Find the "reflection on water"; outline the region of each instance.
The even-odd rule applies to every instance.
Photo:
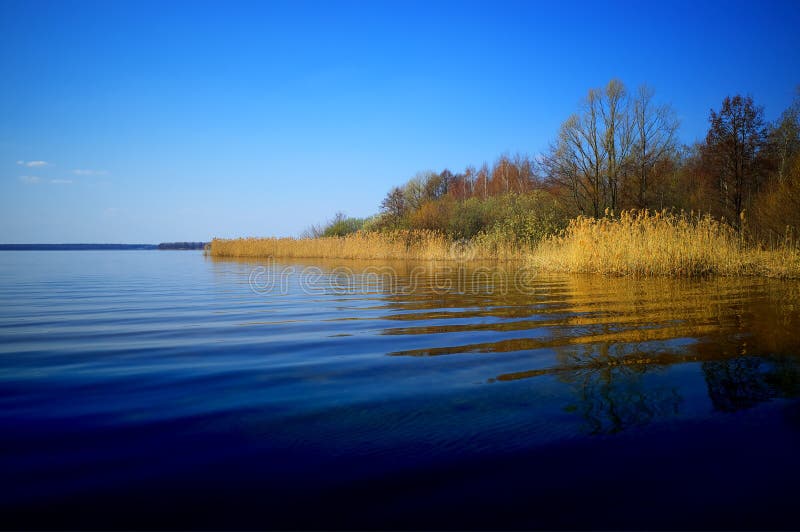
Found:
[[[798,327],[800,323],[800,286],[796,283],[759,279],[717,279],[695,280],[606,278],[594,276],[564,276],[542,275],[515,292],[512,274],[495,265],[494,276],[486,276],[486,265],[476,270],[468,265],[425,266],[402,264],[383,266],[383,278],[376,283],[373,267],[353,263],[329,267],[336,274],[336,286],[347,286],[351,293],[381,295],[381,307],[390,312],[380,318],[404,324],[384,328],[379,334],[391,336],[406,335],[421,338],[444,334],[448,340],[431,345],[388,352],[392,356],[422,356],[527,353],[534,368],[501,373],[487,379],[492,384],[553,375],[574,394],[563,408],[582,416],[591,433],[612,433],[679,413],[682,401],[680,386],[651,383],[645,376],[689,363],[703,372],[712,406],[719,411],[739,410],[776,397],[795,397],[798,393]],[[484,341],[466,342],[467,336]],[[500,285],[492,285],[491,278],[500,280]]]
[[[527,353],[535,367],[506,372],[487,378],[487,382],[498,383],[553,375],[572,393],[563,410],[582,416],[588,433],[613,433],[680,413],[682,398],[679,385],[662,385],[646,378],[648,374],[667,371],[673,367],[690,364],[702,371],[713,408],[722,412],[743,409],[776,397],[798,396],[798,328],[800,324],[800,284],[773,280],[719,278],[699,280],[640,279],[540,274],[517,265],[489,264],[425,264],[401,262],[378,265],[354,261],[316,261],[312,264],[252,264],[280,279],[284,295],[290,290],[292,275],[303,291],[371,298],[377,302],[371,310],[386,310],[378,319],[404,324],[384,327],[378,334],[389,336],[405,335],[422,339],[445,334],[445,340],[414,342],[425,346],[387,352],[391,356],[422,356]],[[332,321],[373,319],[347,315]],[[466,342],[468,336],[483,341]],[[276,295],[267,291],[261,294],[268,297]]]
[[[541,274],[512,265],[327,262],[220,261],[197,253],[115,252],[6,253],[0,257],[0,468],[13,488],[0,495],[0,509],[16,523],[84,527],[297,528],[424,528],[683,527],[792,525],[789,515],[773,511],[793,492],[781,481],[800,474],[795,444],[800,444],[800,283],[761,279],[647,280]],[[576,514],[571,502],[576,485],[593,494]],[[735,507],[722,522],[714,508]],[[727,472],[741,481],[734,491]]]
[[[738,358],[703,362],[702,367],[708,386],[709,396],[715,408],[721,411],[733,411],[751,407],[760,402],[779,397],[796,397],[800,391],[800,365],[796,356],[763,356],[757,357],[743,356]]]

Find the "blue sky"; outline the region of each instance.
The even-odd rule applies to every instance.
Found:
[[[503,152],[536,154],[544,150],[589,88],[619,77],[631,88],[645,82],[654,87],[659,100],[673,104],[681,121],[680,137],[685,143],[704,137],[709,109],[731,93],[751,94],[772,120],[790,103],[800,79],[800,8],[799,2],[635,2],[606,5],[601,2],[316,2],[49,2],[0,0],[0,242],[153,242],[238,236],[293,235],[341,210],[354,217],[373,214],[388,189],[423,169],[459,169],[492,161]]]

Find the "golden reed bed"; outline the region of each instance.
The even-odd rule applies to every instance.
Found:
[[[299,238],[261,238],[215,239],[210,243],[208,254],[217,257],[257,258],[273,257],[280,258],[354,259],[383,260],[403,259],[408,260],[527,260],[532,250],[488,239],[478,239],[468,242],[454,242],[439,233],[431,231],[396,231],[391,233],[359,232],[341,237]]]
[[[546,270],[580,273],[598,273],[616,275],[691,277],[709,275],[738,276],[760,276],[784,278],[800,278],[800,250],[788,239],[775,249],[767,250],[746,242],[740,233],[708,216],[640,211],[622,213],[617,217],[608,217],[597,219],[582,217],[572,220],[563,234],[545,239],[532,256],[532,262]]]
[[[710,275],[737,276],[761,276],[783,278],[800,278],[800,251],[795,243],[787,241],[775,249],[768,250],[746,243],[734,229],[707,216],[639,211],[597,219],[581,217],[571,220],[566,230],[560,234],[547,238],[535,248],[482,235],[468,242],[454,242],[434,231],[359,232],[342,237],[304,238],[263,238],[213,239],[207,252],[214,257],[249,258],[411,260],[481,260],[526,261],[545,271],[618,275],[692,277]]]

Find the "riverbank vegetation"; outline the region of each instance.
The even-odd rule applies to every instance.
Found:
[[[506,240],[494,240],[486,236],[467,241],[454,241],[439,232],[424,230],[398,230],[389,232],[361,231],[340,236],[325,236],[310,238],[266,238],[214,239],[209,246],[209,254],[216,257],[243,258],[262,258],[269,257],[299,259],[355,259],[378,260],[516,260],[521,261],[529,258],[533,248],[516,248]]]
[[[800,278],[800,254],[793,241],[768,249],[748,242],[745,233],[715,219],[707,214],[636,211],[625,211],[618,216],[605,216],[601,218],[580,217],[571,221],[563,233],[544,239],[530,259],[540,267],[546,270],[579,273],[598,273],[618,275],[691,277],[710,275],[739,276],[763,276],[785,278]]]
[[[646,86],[630,93],[620,81],[612,80],[603,88],[590,90],[576,113],[566,119],[548,150],[536,156],[503,154],[492,165],[470,166],[461,171],[422,172],[387,193],[376,215],[362,220],[339,214],[327,224],[311,227],[301,239],[215,239],[208,250],[211,255],[233,257],[463,259],[529,260],[548,270],[644,275],[762,275],[800,278],[800,247],[795,236],[800,233],[800,97],[773,122],[766,121],[763,110],[749,96],[726,96],[718,110],[710,110],[708,131],[703,141],[684,146],[677,140],[678,122],[672,107],[656,100],[654,91]]]

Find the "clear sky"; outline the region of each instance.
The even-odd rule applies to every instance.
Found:
[[[341,210],[354,217],[373,214],[388,189],[423,169],[457,169],[492,161],[503,152],[536,154],[544,150],[588,90],[617,76],[631,88],[645,82],[654,87],[659,100],[673,104],[681,120],[680,138],[688,143],[705,136],[708,112],[728,94],[751,94],[772,120],[790,103],[800,79],[800,2],[633,2],[608,5],[604,2],[446,2],[376,1],[354,3],[146,1],[50,2],[0,0],[0,243],[117,242],[142,243],[238,236],[293,235]]]

